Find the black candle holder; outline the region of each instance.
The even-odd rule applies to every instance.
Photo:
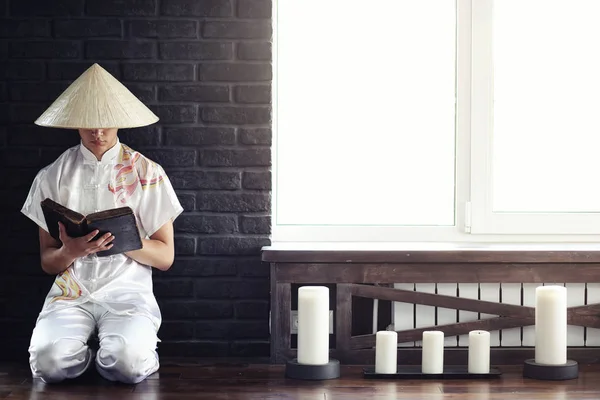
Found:
[[[578,362],[571,360],[567,360],[566,364],[556,365],[552,365],[536,363],[534,359],[529,359],[524,362],[523,375],[526,378],[541,380],[569,380],[578,378]]]
[[[327,364],[319,365],[300,364],[297,359],[293,359],[286,362],[285,375],[287,378],[303,380],[323,380],[336,379],[340,377],[340,364],[338,360],[330,359]]]

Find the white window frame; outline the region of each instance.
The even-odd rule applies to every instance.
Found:
[[[599,220],[595,231],[587,220],[587,231],[580,222],[588,218],[583,214],[573,219],[574,214],[564,215],[562,220],[558,219],[539,225],[542,229],[532,229],[535,223],[548,216],[543,214],[523,214],[491,213],[491,118],[491,34],[492,0],[456,0],[457,5],[456,108],[455,225],[433,227],[403,226],[351,226],[279,225],[277,221],[277,135],[277,82],[278,78],[277,61],[277,0],[273,4],[274,10],[273,27],[275,33],[273,39],[273,118],[272,231],[271,238],[274,243],[317,243],[326,247],[328,243],[344,242],[380,244],[384,246],[395,243],[418,242],[480,242],[511,243],[600,242],[600,216],[596,215]],[[562,226],[561,232],[555,231],[549,235],[551,226]],[[472,131],[485,133],[472,135]]]
[[[492,208],[493,202],[492,165],[493,147],[493,76],[492,19],[493,0],[478,0],[472,2],[473,25],[472,72],[472,109],[471,161],[473,166],[471,173],[471,207],[472,215],[471,234],[529,234],[546,235],[551,234],[574,235],[594,235],[596,241],[600,232],[600,213],[521,212],[494,212]]]

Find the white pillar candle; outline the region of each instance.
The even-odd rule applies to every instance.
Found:
[[[429,374],[439,374],[443,373],[444,357],[444,333],[440,331],[424,331],[422,337],[422,373]]]
[[[469,333],[468,364],[468,373],[486,374],[489,373],[490,367],[490,333],[482,330],[475,330],[470,332]]]
[[[376,333],[376,353],[375,372],[383,374],[395,374],[397,371],[397,333],[393,331],[380,331]]]
[[[536,288],[535,317],[535,362],[540,364],[555,365],[561,365],[567,363],[567,290],[564,286],[551,285],[549,286],[541,286]]]
[[[309,365],[323,365],[329,363],[329,288],[321,286],[304,286],[299,288],[298,293],[298,333],[297,356],[298,363]]]

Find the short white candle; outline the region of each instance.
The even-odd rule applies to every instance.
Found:
[[[422,337],[422,373],[429,374],[439,374],[443,373],[444,357],[444,333],[440,331],[424,331]]]
[[[376,353],[375,372],[383,374],[395,374],[397,371],[397,333],[393,331],[380,331],[376,333]]]
[[[567,290],[564,286],[551,285],[549,286],[541,286],[536,288],[535,319],[535,362],[540,364],[555,365],[561,365],[567,363]]]
[[[482,330],[477,330],[469,332],[468,364],[468,373],[486,374],[489,373],[490,367],[490,333]]]
[[[297,355],[298,363],[308,365],[323,365],[329,363],[329,288],[321,286],[304,286],[299,288],[298,293],[298,332]]]

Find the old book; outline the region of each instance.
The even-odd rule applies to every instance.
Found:
[[[81,237],[97,229],[99,233],[93,240],[108,232],[115,236],[112,249],[95,253],[99,256],[105,256],[118,254],[142,248],[142,243],[135,216],[130,207],[119,207],[89,214],[85,216],[66,207],[48,198],[41,202],[41,206],[50,235],[60,242],[58,222],[62,222],[66,229],[67,234],[72,237]]]

